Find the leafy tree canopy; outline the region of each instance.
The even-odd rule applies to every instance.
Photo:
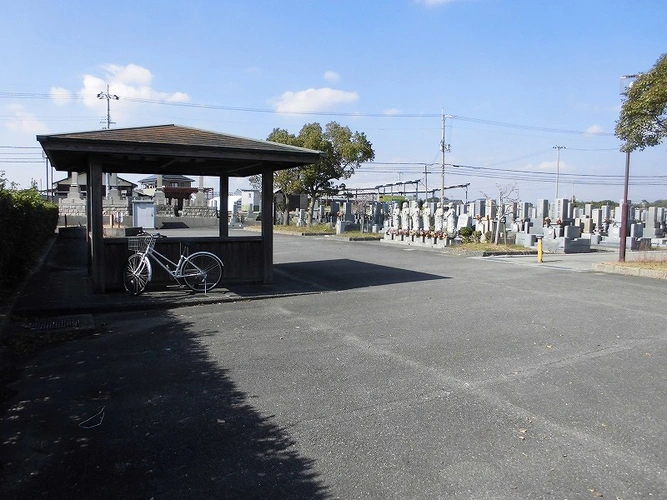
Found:
[[[667,134],[667,54],[663,54],[649,72],[639,75],[627,91],[627,98],[623,104],[619,119],[616,123],[615,134],[618,138],[624,141],[623,151],[643,150],[647,147],[660,144]]]
[[[322,151],[323,155],[317,163],[293,169],[275,172],[274,186],[287,194],[302,193],[309,195],[308,219],[307,223],[311,223],[315,200],[327,195],[335,195],[346,186],[338,182],[350,178],[361,163],[374,160],[375,155],[372,145],[363,132],[353,132],[347,127],[331,121],[324,129],[319,123],[311,123],[304,125],[298,135],[294,135],[283,129],[275,128],[266,140]]]

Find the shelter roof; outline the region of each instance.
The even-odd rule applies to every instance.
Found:
[[[165,125],[47,135],[38,135],[37,139],[55,168],[64,171],[87,171],[91,156],[102,164],[102,171],[153,174],[179,174],[242,177],[259,174],[268,165],[275,171],[315,163],[320,159],[322,153],[318,151],[266,141],[186,127],[171,124]]]

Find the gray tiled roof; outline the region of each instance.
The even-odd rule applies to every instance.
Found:
[[[124,172],[128,173],[198,175],[225,175],[240,177],[258,174],[269,168],[274,171],[315,163],[321,158],[321,152],[293,146],[175,125],[152,126],[120,129],[112,129],[36,136],[55,169],[86,171],[91,160],[98,161],[106,172]]]
[[[159,144],[174,146],[223,148],[228,149],[266,151],[313,151],[306,149],[268,141],[252,139],[238,136],[171,124],[167,125],[149,126],[132,128],[108,129],[73,133],[57,134],[49,136],[54,138],[101,142]]]

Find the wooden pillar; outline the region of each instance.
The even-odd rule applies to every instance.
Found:
[[[91,177],[89,169],[86,173],[86,233],[87,255],[87,271],[89,276],[92,276],[92,248],[91,231],[92,223],[91,216],[92,212],[91,205],[91,198],[90,193],[92,192],[91,185]]]
[[[105,293],[105,271],[103,232],[103,175],[101,163],[99,159],[94,157],[89,159],[88,178],[88,191],[87,195],[88,211],[88,219],[90,223],[88,230],[90,240],[89,247],[91,258],[91,273],[95,291],[101,293]]]
[[[225,174],[220,176],[220,195],[219,218],[219,238],[223,239],[227,239],[229,236],[228,202],[229,186],[229,176]]]
[[[263,270],[263,282],[268,284],[273,282],[273,169],[269,166],[264,166],[262,172],[262,206],[261,210],[262,224]]]

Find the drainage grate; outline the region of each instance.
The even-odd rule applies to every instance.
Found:
[[[94,325],[91,314],[86,314],[84,315],[64,316],[40,320],[31,324],[30,329],[34,331],[74,330],[89,329],[93,329]]]

